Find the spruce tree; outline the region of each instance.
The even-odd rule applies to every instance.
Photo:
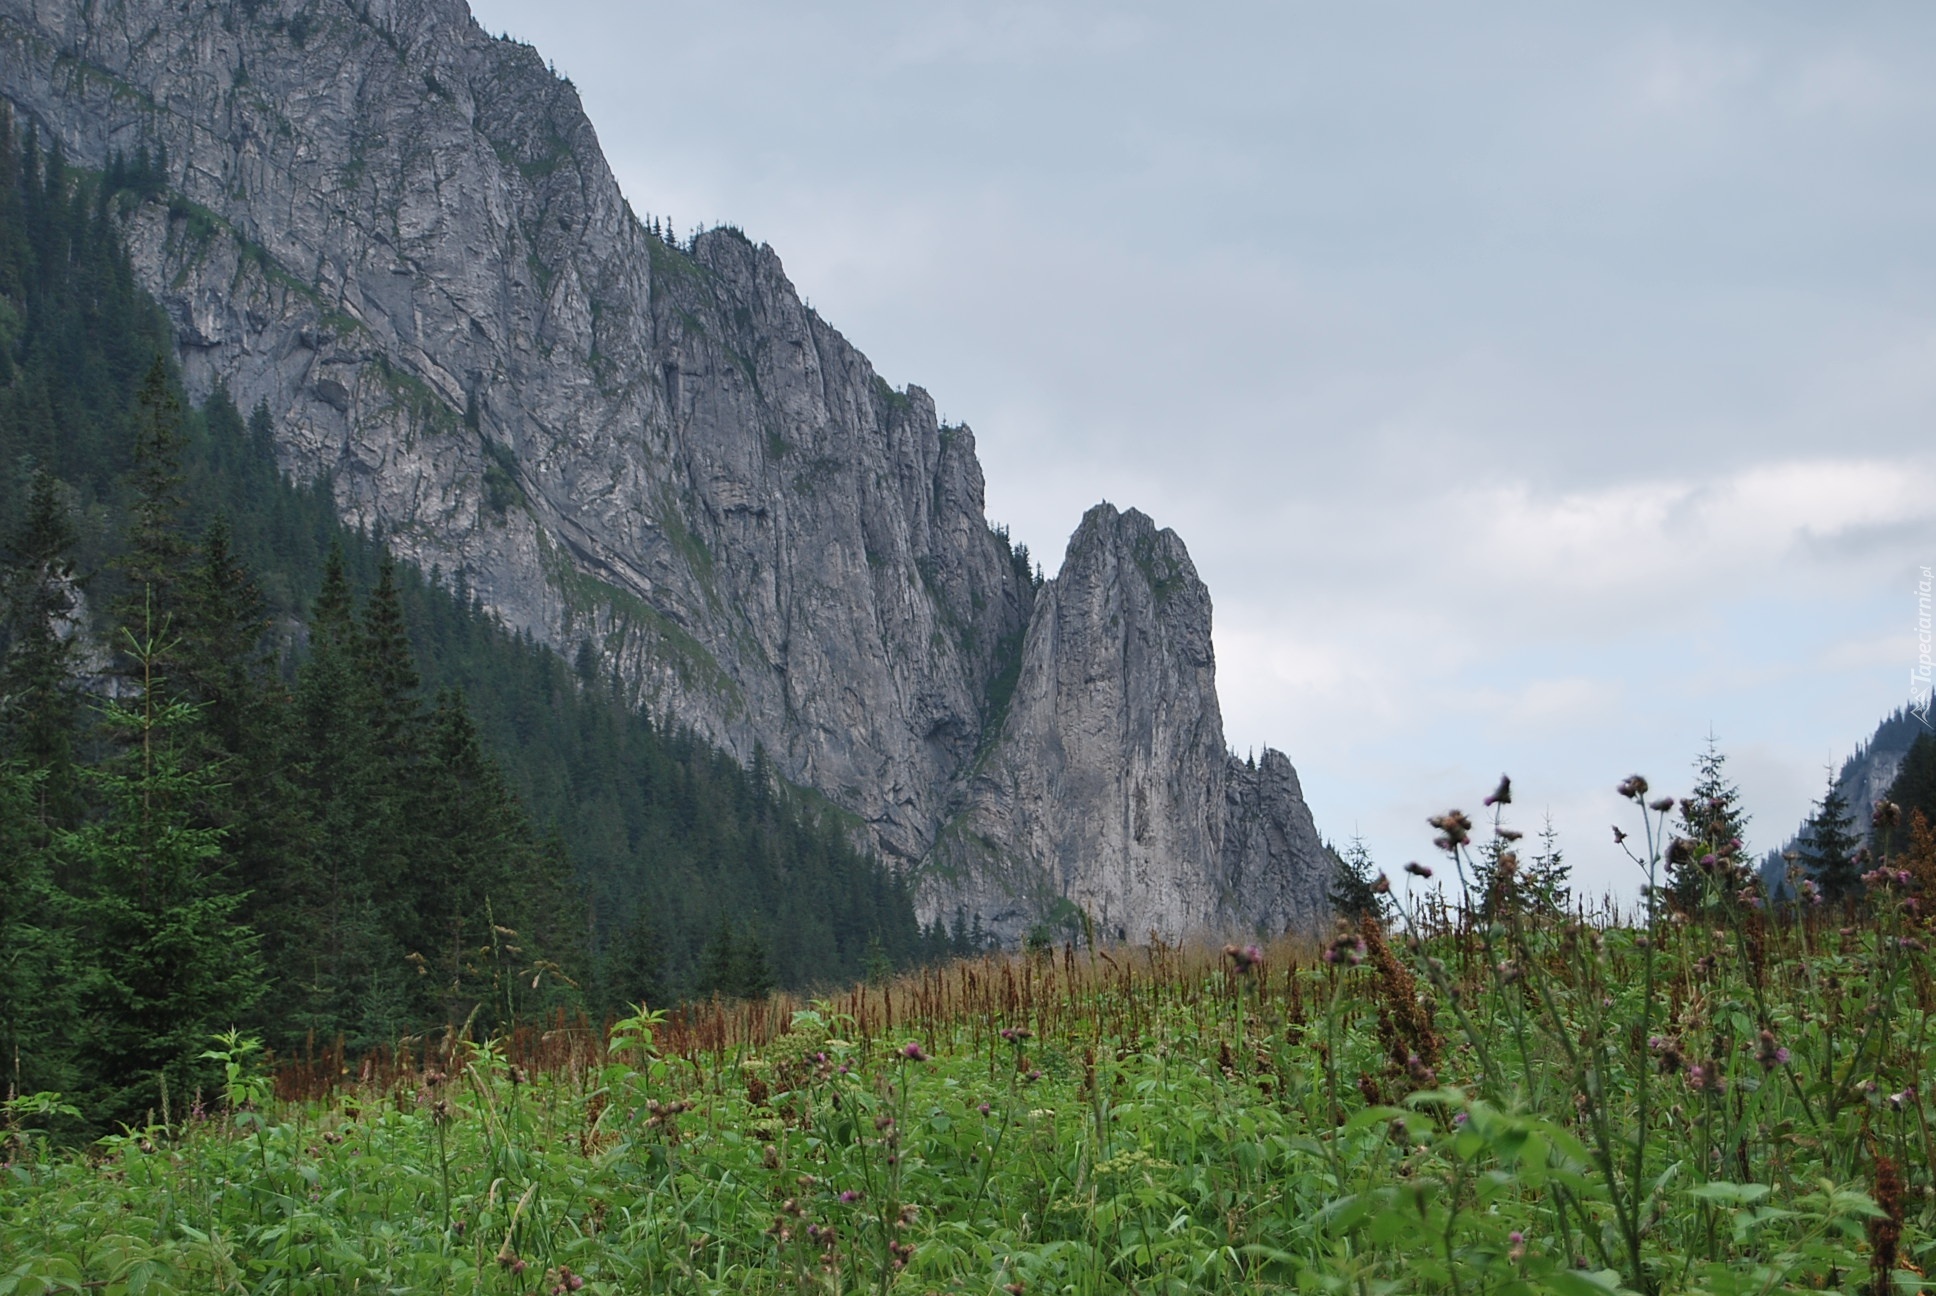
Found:
[[[75,991],[79,972],[64,904],[52,876],[39,785],[48,775],[46,770],[31,770],[15,761],[0,761],[0,1095],[13,1096],[48,1091],[74,1093],[76,1077]]]
[[[1799,850],[1803,866],[1821,889],[1825,903],[1836,905],[1851,901],[1861,893],[1861,867],[1856,858],[1861,842],[1846,800],[1839,788],[1834,770],[1830,768],[1825,794],[1804,826]]]
[[[407,1027],[404,1005],[428,970],[409,968],[384,916],[395,912],[372,875],[371,845],[391,831],[391,819],[374,817],[364,795],[365,786],[386,774],[372,752],[356,659],[356,625],[344,554],[339,544],[327,554],[321,588],[313,604],[309,624],[309,653],[299,672],[296,691],[296,759],[292,769],[315,840],[315,850],[301,874],[291,878],[288,928],[293,940],[287,970],[292,989],[291,1025],[329,1038],[344,1030],[353,1046],[387,1045]]]
[[[1680,912],[1694,913],[1711,901],[1730,895],[1749,875],[1745,843],[1748,817],[1742,809],[1739,789],[1725,775],[1725,758],[1712,734],[1696,763],[1696,783],[1691,793],[1680,801],[1679,835],[1689,844],[1685,850],[1671,854],[1666,872],[1669,902]]]
[[[1335,865],[1329,900],[1334,910],[1340,915],[1354,919],[1371,916],[1382,922],[1388,917],[1389,895],[1375,890],[1376,869],[1368,850],[1360,837],[1355,836],[1343,852],[1332,852]]]
[[[35,773],[31,785],[39,819],[47,826],[71,826],[78,821],[80,806],[73,766],[75,740],[80,720],[80,693],[74,675],[79,626],[75,624],[78,584],[69,555],[77,539],[60,485],[46,472],[34,473],[26,513],[5,544],[4,594],[4,657],[0,657],[0,738],[6,751]]]
[[[193,722],[193,707],[163,698],[155,668],[165,646],[149,624],[124,636],[139,691],[131,702],[108,703],[106,720],[126,737],[126,748],[112,763],[90,773],[103,795],[104,815],[65,835],[58,846],[82,882],[79,909],[91,964],[82,976],[80,1033],[93,1077],[94,1118],[98,1121],[138,1122],[145,1110],[183,1110],[195,1088],[209,1077],[200,1056],[211,1034],[246,1013],[263,989],[255,933],[237,920],[243,897],[227,887],[219,831],[192,825],[188,809],[206,792],[206,777],[185,768],[180,752],[182,731]]]
[[[115,608],[116,620],[123,626],[145,626],[152,620],[158,632],[167,628],[174,615],[180,584],[192,561],[193,547],[187,533],[182,454],[185,447],[181,405],[163,357],[157,355],[143,378],[137,397],[126,548],[119,565],[124,585]],[[141,669],[155,671],[161,662],[149,662]]]
[[[1903,760],[1885,798],[1899,807],[1906,824],[1912,812],[1920,811],[1929,822],[1936,823],[1936,737],[1924,732],[1917,736]]]
[[[1563,916],[1571,904],[1570,871],[1559,844],[1558,834],[1549,812],[1539,835],[1540,847],[1522,867],[1523,889],[1529,901],[1545,914],[1552,916]]]

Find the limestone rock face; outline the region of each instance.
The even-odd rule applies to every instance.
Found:
[[[1087,923],[1107,939],[1309,926],[1323,914],[1330,872],[1313,864],[1326,858],[1289,762],[1273,750],[1255,767],[1228,754],[1214,681],[1210,599],[1180,538],[1134,509],[1122,513],[1105,503],[1088,512],[1069,544],[1060,572],[1037,596],[1013,696],[993,748],[971,780],[968,809],[943,837],[936,859],[1006,936],[1045,915]]]
[[[164,195],[119,208],[138,271],[171,315],[191,391],[226,385],[242,410],[268,405],[285,469],[305,480],[328,476],[344,517],[381,530],[398,553],[467,585],[507,622],[570,654],[589,651],[656,714],[672,714],[747,760],[760,745],[780,772],[852,813],[866,842],[921,875],[928,912],[1002,904],[1008,932],[1061,896],[1130,934],[1280,922],[1297,910],[1278,899],[1328,871],[1287,762],[1236,775],[1223,747],[1210,655],[1208,600],[1173,535],[1092,513],[1041,608],[1026,566],[984,519],[982,476],[969,429],[941,426],[924,391],[891,389],[857,350],[799,299],[773,250],[723,229],[674,245],[643,226],[619,192],[575,93],[532,49],[482,32],[461,0],[0,0],[0,90],[21,120],[86,167],[144,149],[163,158]],[[1131,540],[1085,547],[1091,526],[1135,533],[1189,578],[1146,577]],[[1117,609],[1149,632],[1110,651],[1094,631]],[[1137,770],[1104,777],[1109,751],[1146,751]],[[1093,661],[1098,691],[1079,699],[1075,660]],[[1059,733],[1055,771],[1027,764]]]

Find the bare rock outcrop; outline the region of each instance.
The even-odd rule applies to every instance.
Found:
[[[930,913],[988,901],[992,860],[1054,879],[1001,893],[1033,922],[1064,899],[1130,935],[1287,922],[1327,866],[1287,763],[1237,775],[1223,746],[1209,651],[1209,602],[1173,535],[1092,513],[1041,608],[1026,562],[987,521],[972,432],[940,425],[924,391],[892,389],[852,345],[799,299],[773,250],[726,228],[675,243],[640,221],[617,188],[574,91],[531,48],[483,33],[460,0],[0,0],[0,97],[74,163],[100,168],[115,154],[161,158],[160,188],[116,205],[138,271],[172,317],[189,387],[270,409],[283,467],[303,479],[328,478],[344,517],[380,530],[397,552],[472,589],[505,621],[574,656],[586,651],[656,714],[671,714],[747,760],[760,745],[783,776],[824,793],[873,847],[921,876]],[[1113,649],[1081,626],[1116,607],[1150,632]],[[1097,693],[1084,701],[1066,663],[1093,659]],[[1088,558],[1090,529],[1122,532]],[[1105,778],[1112,750],[1142,763]]]

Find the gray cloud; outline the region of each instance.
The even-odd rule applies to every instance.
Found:
[[[1673,787],[1712,723],[1738,763],[1761,845],[1785,836],[1819,786],[1818,770],[1903,698],[1915,564],[1936,561],[1936,464],[1926,448],[1936,401],[1936,174],[1917,164],[1936,125],[1936,11],[1923,6],[1407,4],[784,4],[751,0],[692,6],[561,0],[540,9],[486,0],[479,20],[534,43],[577,83],[634,208],[692,223],[728,219],[777,247],[802,291],[896,382],[918,382],[979,436],[992,512],[1052,566],[1081,510],[1100,497],[1137,505],[1185,536],[1216,599],[1226,724],[1239,747],[1270,742],[1292,753],[1326,832],[1362,831],[1382,861],[1426,844],[1421,818],[1515,770],[1527,805],[1549,804],[1591,880],[1630,888],[1633,878],[1605,841],[1614,781],[1634,767]]]

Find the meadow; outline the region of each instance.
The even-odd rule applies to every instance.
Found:
[[[1858,905],[1777,907],[1719,868],[1699,903],[1671,909],[1655,892],[1636,914],[1553,912],[1512,892],[1512,831],[1451,812],[1433,868],[1492,878],[1470,907],[1395,902],[1318,937],[1264,947],[1070,946],[968,960],[833,996],[645,1011],[597,1030],[561,1019],[481,1041],[459,1027],[357,1060],[330,1051],[268,1064],[254,1042],[232,1033],[209,1044],[227,1083],[86,1149],[59,1148],[60,1099],[43,1094],[12,1100],[0,1190],[0,1296],[49,1292],[454,1293],[784,1292],[1167,1293],[1226,1291],[1509,1293],[1919,1291],[1931,1256],[1936,1180],[1926,1109],[1935,992],[1917,868],[1875,868]],[[1642,791],[1634,796],[1639,864],[1658,871],[1670,834]]]

